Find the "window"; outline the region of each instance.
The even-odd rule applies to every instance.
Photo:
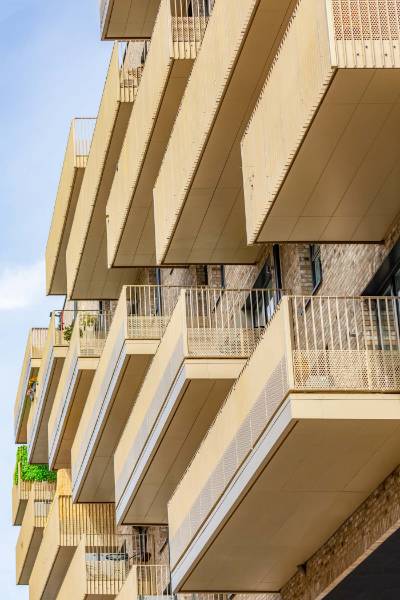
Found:
[[[210,15],[214,2],[213,0],[190,0],[188,7],[188,16],[191,17],[199,15],[204,16],[210,16]]]
[[[321,260],[320,245],[310,245],[310,259],[311,265],[312,287],[312,294],[318,289],[322,282],[323,277],[322,276],[322,265]]]

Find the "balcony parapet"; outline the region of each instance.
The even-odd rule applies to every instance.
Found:
[[[248,243],[278,241],[370,242],[383,241],[397,216],[399,189],[395,172],[399,144],[396,136],[400,55],[400,19],[396,0],[356,0],[352,3],[345,0],[301,0],[297,5],[242,140],[243,175]],[[293,77],[287,78],[288,67],[293,73]]]
[[[97,310],[83,310],[77,312],[73,323],[69,332],[71,336],[69,348],[60,378],[51,412],[48,419],[48,446],[49,462],[52,467],[58,465],[57,457],[70,418],[71,426],[68,431],[69,449],[71,445],[88,392],[91,383],[110,330],[113,317],[113,312],[101,312]],[[69,466],[69,459],[66,464],[62,463],[63,468]]]
[[[202,288],[181,289],[179,300],[142,385],[114,455],[115,493],[117,522],[166,522],[166,504],[161,500],[171,494],[182,473],[186,456],[192,456],[201,440],[201,434],[206,431],[247,359],[253,352],[282,295],[282,291],[253,289],[241,290]],[[176,438],[168,432],[178,430],[183,439],[189,438],[184,447],[176,447]],[[178,466],[173,463],[178,453],[180,457]],[[199,411],[202,415],[201,423],[197,422]],[[153,495],[152,490],[157,490],[157,501]],[[165,458],[156,466],[161,455]],[[147,485],[147,476],[152,483]]]
[[[46,283],[47,293],[54,295],[66,293],[66,276],[65,253],[66,246],[69,236],[78,197],[88,157],[96,121],[94,118],[74,118],[71,125],[53,213],[46,249]]]
[[[356,406],[361,394],[382,400],[382,394],[397,394],[400,386],[400,341],[398,315],[400,299],[387,297],[360,297],[356,298],[285,296],[268,325],[258,346],[233,388],[170,501],[168,510],[170,529],[171,566],[173,573],[173,588],[178,589],[188,564],[185,557],[194,555],[193,542],[230,489],[232,483],[256,451],[260,441],[273,426],[286,400],[296,394],[302,394],[305,402],[311,411],[313,398],[328,407],[331,395],[340,396],[341,406],[347,403],[355,416],[353,398]]]
[[[51,505],[53,501],[56,489],[56,484],[48,482],[32,482],[30,488],[26,509],[23,520],[16,547],[16,562],[17,584],[22,585],[27,585],[42,538],[43,530],[46,524]]]
[[[33,400],[37,383],[37,377],[47,336],[47,328],[33,328],[30,332],[28,337],[19,383],[14,409],[14,430],[16,443],[26,443],[27,439],[27,424],[31,403]]]
[[[105,471],[104,456],[112,457],[116,445],[122,432],[121,427],[126,421],[135,400],[135,391],[140,386],[148,365],[152,358],[165,331],[179,297],[181,288],[177,287],[156,286],[125,286],[122,291],[110,330],[82,415],[72,448],[71,455],[74,499],[78,498],[84,481],[88,476],[89,467],[95,463],[95,457],[104,434],[108,442],[101,450],[101,462]],[[113,488],[115,482],[109,481]]]
[[[151,44],[141,82],[128,127],[106,209],[107,221],[107,254],[109,267],[155,266],[155,247],[153,213],[153,190],[163,154],[195,59],[201,46],[209,18],[204,12],[203,8],[193,12],[194,16],[189,16],[187,1],[161,0]]]
[[[37,600],[43,597],[56,597],[74,554],[84,535],[88,544],[93,547],[107,547],[115,535],[114,516],[114,506],[110,504],[73,504],[70,495],[62,495],[57,492],[51,507],[43,534],[43,539],[39,549],[29,582],[30,586],[30,599]]]
[[[114,597],[119,593],[131,570],[138,568],[148,570],[147,564],[152,554],[150,546],[153,540],[145,534],[124,533],[110,536],[104,545],[93,546],[90,540],[84,535],[75,553],[58,595],[59,600],[71,598],[72,594],[81,600],[98,596],[110,596]]]

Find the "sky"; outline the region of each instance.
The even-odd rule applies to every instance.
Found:
[[[11,491],[16,449],[13,438],[13,408],[28,332],[32,326],[48,326],[50,311],[62,306],[62,298],[46,298],[44,278],[44,252],[71,119],[75,116],[96,116],[112,47],[109,43],[100,42],[98,0],[2,0],[0,11],[0,204],[1,218],[0,247],[0,380],[2,384],[0,423],[0,597],[9,600],[29,599],[28,588],[15,586],[15,545],[19,528],[11,526]]]

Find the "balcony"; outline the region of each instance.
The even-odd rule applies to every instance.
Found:
[[[30,332],[28,338],[22,367],[14,409],[14,423],[15,443],[20,444],[27,442],[27,425],[31,404],[34,397],[38,373],[47,336],[47,328],[33,328]]]
[[[296,566],[304,563],[397,465],[400,448],[400,343],[398,313],[399,298],[355,298],[289,297],[283,298],[255,351],[230,394],[173,496],[168,507],[172,577],[174,591],[244,589],[250,591],[278,591],[296,571]]]
[[[259,257],[260,248],[247,246],[245,220],[240,142],[286,26],[296,2],[292,0],[246,0],[239,2],[216,2],[202,47],[192,71],[171,135],[154,190],[155,231],[157,261],[161,264],[198,263],[234,264],[255,263]]]
[[[135,0],[131,2],[127,0],[101,0],[100,5],[100,27],[102,40],[136,39],[151,38],[160,0]]]
[[[52,218],[46,250],[46,284],[47,294],[54,295],[66,295],[67,286],[65,254],[73,219],[87,161],[96,119],[73,119],[67,143],[66,151]]]
[[[156,286],[125,286],[122,291],[113,321],[82,415],[72,448],[71,457],[72,461],[73,501],[86,502],[95,499],[99,501],[114,501],[114,488],[113,455],[142,383],[179,297],[180,288]]]
[[[43,530],[46,524],[50,508],[54,497],[56,486],[54,483],[42,482],[31,482],[28,502],[27,500],[26,510],[22,521],[22,525],[16,545],[16,581],[18,585],[28,585],[33,566],[42,540]]]
[[[47,425],[65,359],[67,354],[69,342],[65,335],[73,321],[74,315],[73,311],[56,311],[52,313],[46,340],[42,354],[42,358],[37,380],[37,386],[29,415],[27,429],[29,462],[33,464],[42,464],[48,462],[48,440]]]
[[[162,0],[155,25],[154,32],[140,87],[130,120],[107,206],[107,251],[109,267],[126,267],[151,266],[156,264],[154,230],[153,189],[166,147],[193,64],[201,45],[208,21],[207,12],[201,0],[194,17],[189,15],[187,0],[172,1]]]
[[[71,467],[71,448],[79,423],[106,340],[112,322],[112,314],[108,312],[101,313],[95,310],[78,312],[74,321],[68,353],[59,380],[50,414],[46,423],[46,435],[48,435],[48,453],[50,467],[56,469]]]
[[[315,0],[311,2],[302,0],[299,4],[270,72],[242,143],[243,169],[248,243],[274,241],[379,242],[385,239],[400,211],[398,165],[400,142],[396,133],[399,124],[400,42],[400,19],[395,0],[356,0],[350,3],[346,0],[330,0],[325,4]],[[293,77],[287,77],[288,67]]]
[[[84,535],[90,545],[94,547],[107,546],[109,539],[115,535],[114,524],[114,506],[110,504],[89,504],[83,505],[73,504],[69,494],[65,495],[58,485],[56,494],[49,513],[41,544],[36,559],[29,582],[30,588],[30,600],[52,600],[56,598],[75,552]],[[70,491],[70,482],[64,482],[64,489]]]
[[[167,503],[175,488],[234,383],[255,347],[279,297],[276,292],[265,290],[221,290],[208,288],[182,290],[180,298],[144,381],[115,453],[114,460],[116,515],[118,523],[168,523]]]
[[[161,599],[170,600],[174,598],[170,592],[170,578],[169,567],[166,565],[140,565],[131,569],[121,590],[117,597],[117,600],[138,600],[139,598],[150,597]],[[192,600],[196,600],[193,596]],[[220,600],[216,598],[213,600]]]
[[[107,541],[107,545],[93,546],[87,536],[83,536],[74,556],[57,597],[58,600],[68,600],[72,597],[76,600],[92,600],[96,598],[116,598],[128,576],[131,569],[147,572],[149,568],[146,564],[148,543],[145,535],[131,534],[112,535]]]
[[[148,42],[133,42],[129,44],[115,43],[113,50],[89,154],[66,251],[67,275],[67,296],[75,300],[92,298],[101,299],[118,298],[123,283],[134,283],[136,279],[136,271],[122,270],[108,270],[107,265],[107,252],[105,210],[113,179],[118,166],[119,157],[139,85],[147,50]]]

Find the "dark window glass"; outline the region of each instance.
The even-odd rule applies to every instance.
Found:
[[[320,246],[314,244],[310,246],[310,252],[311,270],[312,280],[313,294],[318,288],[322,282],[322,267],[320,250]]]

